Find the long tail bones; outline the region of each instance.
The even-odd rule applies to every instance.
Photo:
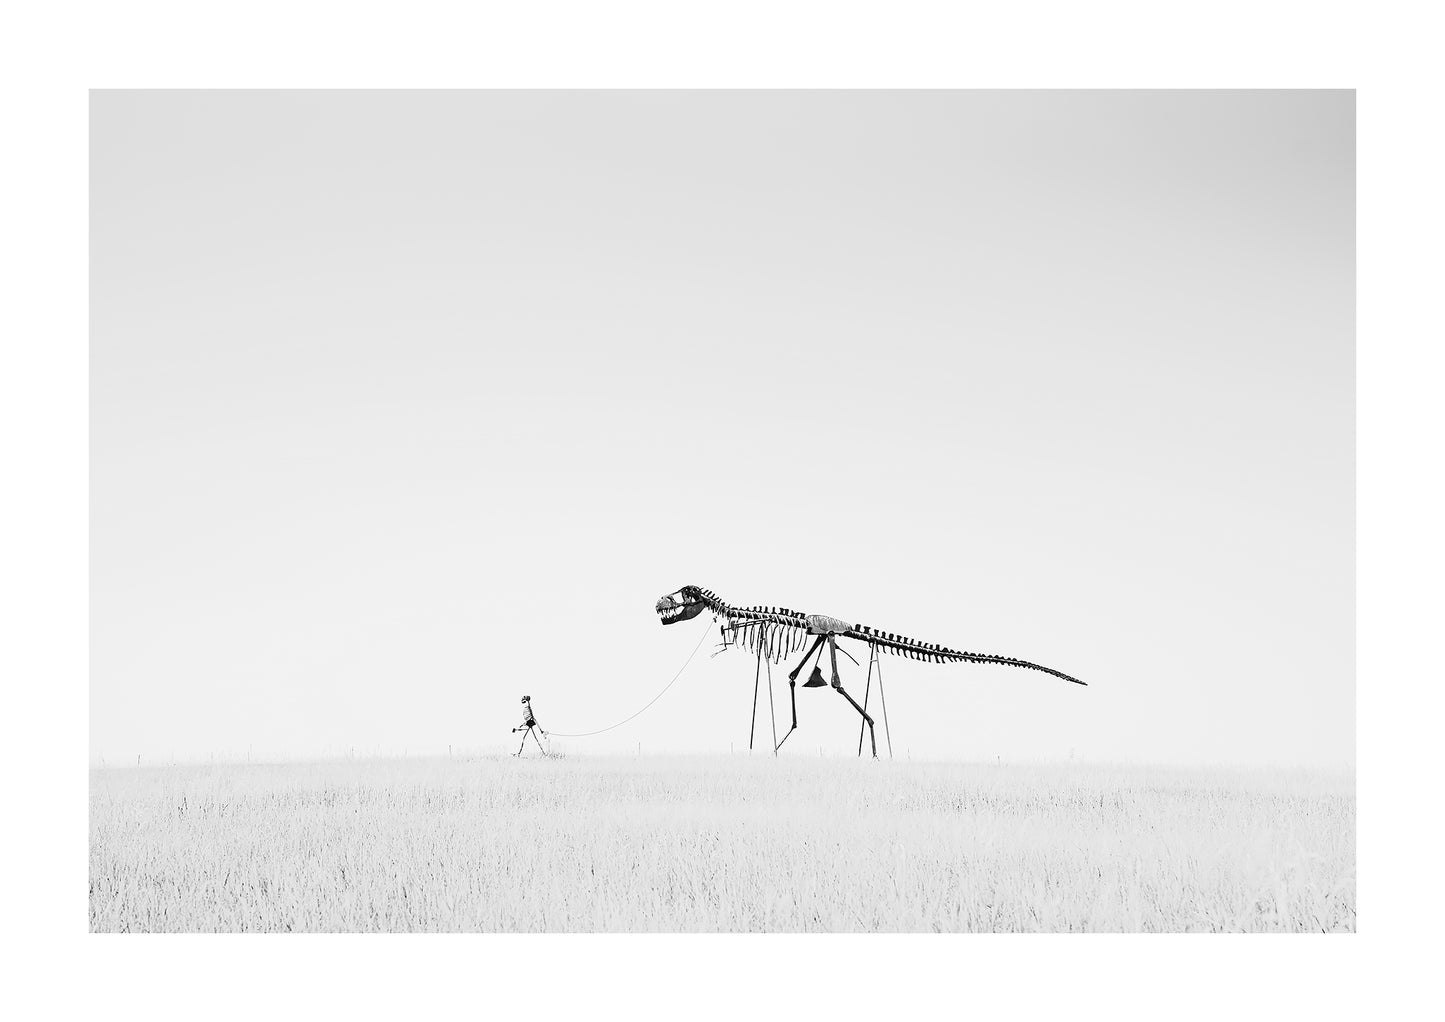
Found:
[[[873,720],[862,707],[841,686],[837,663],[838,639],[853,639],[869,644],[875,656],[881,652],[937,663],[964,662],[1007,665],[1044,672],[1071,683],[1085,686],[1083,681],[1059,671],[1016,658],[960,651],[886,632],[823,615],[809,614],[778,607],[735,607],[721,600],[715,593],[695,586],[686,586],[657,600],[655,608],[663,626],[689,620],[707,610],[720,622],[723,649],[737,647],[771,663],[781,663],[806,646],[804,656],[788,674],[792,712],[792,726],[777,747],[797,728],[795,692],[799,675],[816,656],[814,668],[802,687],[831,687],[843,695],[860,714],[873,738]],[[821,666],[823,649],[826,645],[832,681],[824,678]],[[877,755],[875,739],[872,752]]]

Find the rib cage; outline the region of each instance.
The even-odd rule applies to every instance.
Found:
[[[780,608],[753,607],[749,608],[730,608],[730,612],[724,615],[726,622],[723,626],[726,642],[755,655],[760,654],[770,662],[779,663],[804,647],[808,638],[806,621],[803,615]]]
[[[732,607],[711,591],[698,590],[702,600],[714,614],[721,618],[725,647],[736,647],[777,664],[806,646],[809,637],[807,615],[785,608],[757,606],[744,608]],[[1078,685],[1087,685],[1077,678],[1041,665],[1015,658],[961,651],[856,624],[842,636],[867,643],[891,654],[934,663],[963,662],[997,664],[1036,670]]]
[[[710,590],[697,589],[698,598],[720,619],[725,649],[735,647],[780,664],[784,659],[804,646],[808,637],[806,615],[784,608],[759,606],[747,607],[733,607]]]

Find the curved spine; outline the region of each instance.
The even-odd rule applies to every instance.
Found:
[[[806,644],[809,633],[806,615],[786,608],[756,606],[744,608],[731,606],[710,590],[699,589],[699,596],[711,612],[725,621],[723,627],[737,646],[778,664]],[[940,663],[961,662],[1004,665],[1036,670],[1077,685],[1086,686],[1086,682],[1051,668],[1017,658],[961,651],[856,624],[842,636],[875,645],[881,650],[920,661]]]
[[[873,644],[890,653],[928,662],[964,662],[998,664],[1037,670],[1075,684],[1087,686],[1085,682],[1057,670],[1016,658],[960,651],[910,638],[883,632],[860,624],[845,632],[845,637]]]

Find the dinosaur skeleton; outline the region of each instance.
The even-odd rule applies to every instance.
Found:
[[[797,727],[796,697],[797,677],[817,654],[813,669],[803,688],[828,686],[821,669],[822,648],[826,643],[831,665],[831,684],[859,713],[868,730],[874,757],[878,757],[873,718],[867,713],[866,702],[861,707],[842,686],[837,665],[838,638],[855,639],[870,646],[869,689],[875,665],[879,672],[880,698],[882,694],[880,652],[936,663],[964,662],[1006,665],[1040,671],[1081,686],[1087,683],[1056,670],[1016,658],[966,652],[893,634],[825,615],[809,614],[778,607],[733,607],[710,590],[688,585],[658,600],[655,609],[664,626],[692,619],[707,609],[719,623],[723,649],[738,648],[753,653],[761,665],[780,663],[808,645],[800,662],[788,673],[793,726],[775,746],[775,753]],[[756,715],[757,679],[755,675],[754,719]],[[844,648],[844,655],[854,659]]]

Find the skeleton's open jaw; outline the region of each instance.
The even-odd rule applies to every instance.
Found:
[[[667,596],[658,601],[655,609],[659,616],[662,624],[667,625],[691,619],[701,612],[705,606],[700,602],[686,604],[675,601]]]

